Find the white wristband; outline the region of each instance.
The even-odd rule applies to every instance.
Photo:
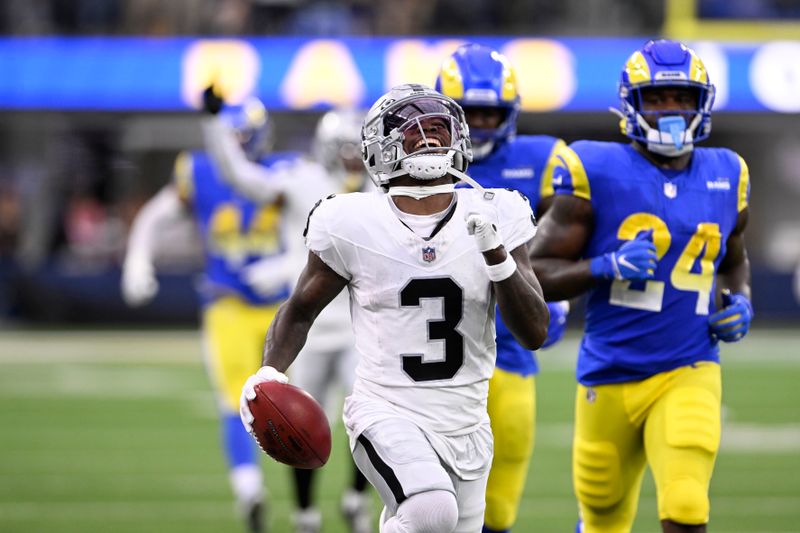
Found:
[[[502,281],[512,276],[517,269],[517,264],[511,255],[508,253],[506,259],[501,263],[493,265],[486,265],[486,267],[489,279],[493,282],[497,282]]]

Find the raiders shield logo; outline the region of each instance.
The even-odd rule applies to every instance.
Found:
[[[434,247],[424,247],[422,250],[422,259],[426,262],[433,262],[436,258],[436,252]]]

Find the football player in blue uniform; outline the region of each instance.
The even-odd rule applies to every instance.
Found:
[[[645,465],[650,466],[656,485],[659,516],[663,532],[704,532],[709,518],[709,485],[720,441],[721,382],[718,342],[736,342],[746,335],[753,313],[750,301],[750,271],[743,235],[748,218],[749,176],[745,161],[733,151],[719,148],[695,148],[695,143],[709,137],[714,88],[699,56],[678,41],[652,40],[631,55],[624,67],[619,85],[621,128],[631,144],[577,141],[561,154],[562,164],[554,174],[556,196],[534,239],[532,256],[546,294],[552,299],[569,298],[588,292],[585,332],[578,355],[575,433],[573,445],[573,480],[585,532],[628,532],[634,522]]]
[[[260,367],[264,323],[271,323],[280,303],[288,297],[289,279],[264,277],[264,267],[285,252],[280,230],[280,206],[278,202],[258,204],[238,194],[220,178],[218,168],[205,151],[182,152],[175,162],[173,182],[165,187],[142,208],[133,224],[123,268],[122,291],[127,303],[136,306],[146,304],[157,293],[158,285],[154,273],[154,258],[159,233],[166,226],[191,212],[201,235],[205,258],[205,271],[201,286],[203,342],[207,369],[217,397],[222,423],[222,439],[230,473],[230,480],[238,505],[250,531],[262,531],[266,526],[263,515],[265,491],[255,443],[239,421],[238,404],[241,388],[247,377]],[[264,156],[265,139],[269,124],[263,104],[253,97],[240,106],[232,106],[221,113],[236,131],[239,140],[251,159],[271,166],[279,156]]]
[[[470,130],[474,158],[470,168],[470,175],[484,187],[515,189],[528,198],[535,213],[539,216],[550,203],[553,192],[552,179],[559,149],[566,145],[562,140],[546,135],[516,135],[516,124],[520,109],[520,97],[514,70],[507,58],[494,49],[479,44],[467,44],[458,48],[443,64],[436,82],[436,89],[457,101],[464,110]],[[494,457],[487,487],[484,533],[508,532],[515,523],[534,445],[535,429],[535,374],[539,371],[534,353],[520,346],[498,315],[496,325],[497,356],[495,372],[490,380],[488,406],[494,439]],[[568,303],[564,302],[549,302],[550,318],[546,347],[558,341],[564,333]]]

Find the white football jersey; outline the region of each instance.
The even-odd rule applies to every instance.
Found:
[[[389,197],[381,192],[343,194],[323,200],[311,214],[305,244],[337,273],[349,280],[352,316],[359,359],[353,397],[373,397],[388,401],[402,416],[409,416],[422,426],[447,435],[467,434],[487,422],[486,401],[488,385],[495,363],[495,299],[482,254],[478,252],[474,237],[467,233],[465,219],[470,212],[484,213],[496,222],[508,252],[530,241],[535,232],[531,208],[524,196],[508,190],[490,189],[485,192],[457,188],[457,202],[429,239],[424,239],[405,226],[393,211]],[[368,428],[371,418],[368,409],[361,411],[357,425]],[[385,412],[376,411],[374,417],[385,416]]]

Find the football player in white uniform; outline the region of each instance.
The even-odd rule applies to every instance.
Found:
[[[438,532],[479,533],[483,521],[485,490],[492,454],[492,437],[486,407],[488,383],[495,361],[495,302],[516,340],[529,349],[537,349],[545,340],[549,316],[538,282],[528,261],[528,243],[536,233],[531,210],[525,198],[516,192],[497,189],[455,189],[456,179],[478,186],[464,173],[472,154],[463,110],[452,100],[423,85],[401,85],[380,98],[366,116],[362,134],[362,155],[371,178],[383,191],[338,195],[321,201],[310,214],[306,234],[308,260],[291,298],[283,305],[268,331],[262,368],[242,388],[241,420],[251,432],[253,418],[246,401],[255,397],[254,384],[269,380],[286,381],[285,372],[302,348],[311,325],[321,310],[347,286],[359,359],[355,385],[345,403],[344,420],[355,462],[377,489],[385,506],[381,518],[381,532]]]
[[[286,255],[262,263],[248,272],[251,284],[269,287],[287,282],[293,285],[304,265],[307,253],[302,238],[308,215],[317,200],[335,193],[363,190],[368,182],[360,154],[360,131],[364,113],[349,109],[339,109],[324,113],[317,126],[310,158],[301,157],[280,162],[268,168],[251,163],[235,138],[235,132],[222,120],[210,115],[203,123],[206,148],[220,168],[222,177],[243,195],[254,201],[268,203],[280,199],[284,238],[288,248]],[[332,301],[316,320],[291,372],[293,382],[308,392],[323,405],[330,414],[334,412],[338,386],[348,395],[353,385],[357,360],[347,295],[343,292]],[[353,533],[370,533],[372,529],[372,503],[367,480],[355,465],[352,486],[342,495],[341,510]],[[321,530],[322,514],[313,501],[313,470],[294,469],[295,490],[297,507],[293,517],[296,533],[317,533]],[[214,92],[205,91],[205,99],[214,98]],[[206,109],[211,112],[215,106],[207,104]]]

